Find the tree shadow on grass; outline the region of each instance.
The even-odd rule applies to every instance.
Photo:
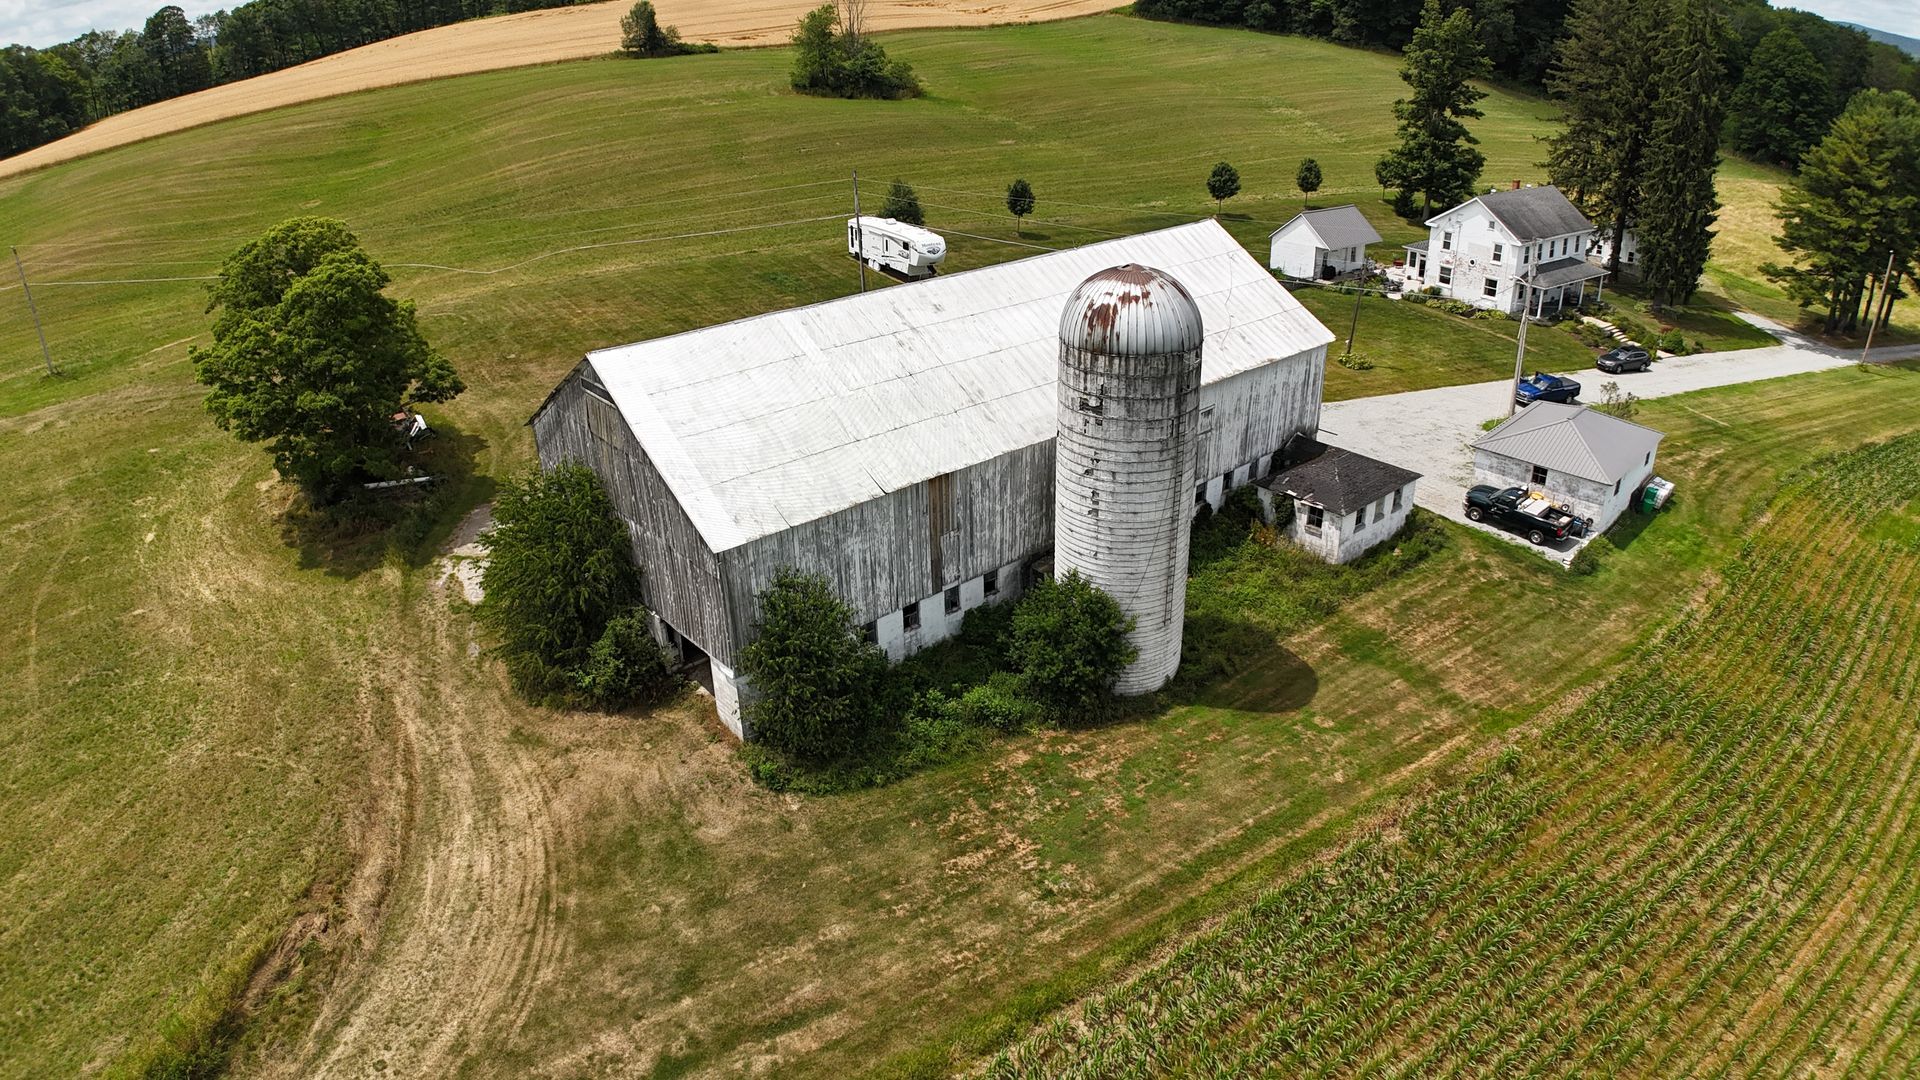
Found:
[[[1289,712],[1308,706],[1318,694],[1318,675],[1305,660],[1278,642],[1271,631],[1251,621],[1195,614],[1186,620],[1182,669],[1163,694],[1168,703],[1267,713]]]
[[[430,564],[461,519],[472,509],[491,498],[497,485],[493,477],[475,474],[474,465],[489,445],[483,437],[444,426],[411,457],[410,463],[419,475],[435,477],[434,483],[371,492],[360,489],[342,502],[317,508],[304,496],[298,496],[280,517],[282,542],[298,551],[302,569],[319,569],[331,576],[350,579],[387,564],[413,570]]]

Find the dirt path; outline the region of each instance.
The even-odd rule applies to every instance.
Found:
[[[509,1034],[523,1022],[536,988],[562,958],[565,945],[555,930],[555,851],[561,825],[551,812],[549,787],[503,717],[458,685],[471,641],[470,620],[450,609],[444,583],[418,599],[420,627],[396,638],[413,642],[407,652],[390,646],[375,662],[399,723],[410,807],[386,908],[357,945],[364,950],[329,993],[302,1054],[271,1071],[288,1077],[451,1076],[481,1036]]]
[[[292,68],[115,115],[70,136],[0,161],[1,178],[126,144],[238,116],[361,90],[493,70],[605,55],[618,48],[621,16],[632,6],[627,0],[494,17],[432,29],[347,51]],[[735,46],[780,44],[788,39],[797,20],[819,0],[657,0],[661,22],[677,26],[686,39]],[[1039,21],[1093,14],[1114,7],[1114,0],[871,0],[866,21],[873,31],[936,26],[978,26]]]

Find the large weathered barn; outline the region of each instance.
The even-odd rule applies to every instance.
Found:
[[[1063,305],[1094,272],[1130,262],[1159,269],[1186,288],[1205,322],[1194,448],[1194,506],[1261,475],[1292,435],[1317,431],[1327,343],[1334,337],[1215,222],[1202,222],[1044,255],[592,353],[557,387],[532,420],[542,464],[578,459],[597,470],[630,526],[647,606],[657,615],[661,637],[690,657],[709,657],[718,712],[735,734],[741,733],[738,655],[753,633],[757,598],[783,566],[823,575],[895,658],[947,637],[969,608],[1015,595],[1028,563],[1054,546],[1056,430]]]

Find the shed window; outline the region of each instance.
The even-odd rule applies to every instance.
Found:
[[[1316,505],[1309,505],[1307,509],[1306,522],[1305,528],[1310,534],[1317,535],[1321,532],[1324,524],[1324,509]]]
[[[1386,500],[1383,498],[1374,505],[1374,522],[1377,523],[1385,519],[1386,513]]]
[[[1537,486],[1541,486],[1546,484],[1548,475],[1548,470],[1544,467],[1535,465],[1532,469],[1530,483]]]
[[[1366,523],[1366,511],[1364,507],[1355,512],[1354,524],[1354,528],[1356,532],[1363,530]]]
[[[960,611],[961,605],[960,588],[956,586],[946,590],[944,598],[944,610],[947,615],[953,615]]]
[[[1493,277],[1487,277],[1483,284],[1483,295],[1487,297],[1493,297],[1497,295],[1498,289],[1498,280]]]
[[[918,630],[921,624],[919,606],[917,601],[906,606],[903,610],[903,626],[906,631]]]
[[[1444,231],[1442,235],[1441,246],[1442,251],[1451,250],[1452,244],[1452,235],[1451,231]]]
[[[1404,489],[1399,489],[1394,492],[1392,496],[1392,512],[1397,514],[1401,511],[1403,504],[1403,493]]]
[[[986,572],[983,577],[983,594],[989,596],[997,595],[999,590],[998,581],[998,570],[994,569]]]

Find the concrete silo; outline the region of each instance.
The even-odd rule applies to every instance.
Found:
[[[1132,696],[1158,690],[1176,672],[1180,659],[1188,561],[1203,330],[1198,306],[1180,283],[1162,271],[1129,263],[1087,277],[1068,299],[1060,324],[1055,490],[1056,574],[1073,570],[1111,595],[1135,622],[1133,639],[1140,656],[1116,681],[1115,693]]]

